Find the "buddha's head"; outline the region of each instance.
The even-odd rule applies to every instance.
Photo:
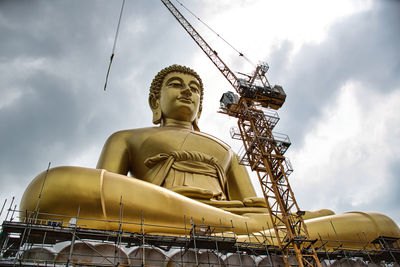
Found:
[[[187,67],[179,65],[172,65],[165,68],[156,75],[151,84],[149,98],[149,103],[153,113],[153,124],[161,124],[166,118],[182,121],[192,122],[193,129],[198,130],[198,120],[200,116],[202,108],[203,92],[203,86],[202,81],[198,74],[193,70]]]

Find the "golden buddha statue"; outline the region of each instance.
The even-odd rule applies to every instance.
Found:
[[[214,137],[199,131],[198,122],[202,110],[203,88],[202,80],[196,72],[184,66],[172,65],[160,71],[155,77],[150,87],[149,104],[153,113],[153,123],[161,126],[120,131],[111,135],[105,143],[96,169],[76,167],[57,167],[39,174],[26,189],[20,207],[23,216],[27,211],[34,211],[37,206],[42,218],[57,218],[67,224],[71,217],[79,217],[78,222],[82,227],[102,229],[118,229],[120,221],[124,230],[134,232],[140,231],[141,227],[140,221],[144,220],[146,232],[163,232],[179,234],[184,232],[185,227],[190,227],[190,223],[211,225],[225,227],[225,231],[231,231],[233,225],[235,233],[240,234],[255,233],[272,227],[264,199],[257,196],[244,166],[239,165],[237,157],[228,145]],[[400,229],[389,217],[375,213],[348,213],[336,216],[330,209],[315,212],[306,212],[305,217],[311,238],[321,238],[332,239],[337,235],[343,241],[359,240],[358,233],[362,228],[364,232],[363,238],[371,241],[379,236],[400,237]]]

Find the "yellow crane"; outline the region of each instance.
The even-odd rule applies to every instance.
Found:
[[[266,76],[269,66],[265,63],[259,64],[253,74],[244,79],[237,77],[212,48],[193,27],[173,4],[170,0],[161,0],[161,1],[213,63],[232,86],[239,96],[231,92],[223,94],[221,101],[221,113],[238,119],[238,129],[231,131],[232,137],[243,141],[244,149],[244,155],[241,162],[249,166],[257,174],[272,222],[277,242],[280,249],[285,266],[289,266],[288,259],[289,255],[294,252],[297,262],[299,266],[321,266],[314,245],[315,240],[310,240],[307,229],[302,217],[304,213],[299,207],[295,199],[293,191],[289,183],[288,177],[292,170],[290,162],[285,158],[284,154],[290,145],[290,139],[284,135],[277,136],[272,131],[279,119],[276,112],[269,112],[264,108],[279,109],[285,101],[286,95],[281,86],[271,87]]]

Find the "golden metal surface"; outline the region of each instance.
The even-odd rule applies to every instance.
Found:
[[[76,167],[56,167],[38,175],[27,188],[22,199],[20,207],[21,211],[34,211],[37,204],[40,191],[43,185],[43,190],[39,205],[40,212],[75,217],[79,211],[79,218],[79,224],[89,228],[108,229],[119,229],[118,221],[123,220],[122,228],[128,231],[137,232],[141,230],[140,220],[155,226],[146,226],[145,232],[156,232],[183,233],[183,228],[163,228],[154,225],[174,227],[190,227],[190,219],[196,224],[206,224],[227,227],[233,226],[236,234],[246,234],[271,228],[270,218],[265,212],[266,202],[257,196],[244,166],[238,164],[237,158],[228,145],[214,137],[198,131],[198,118],[200,117],[203,88],[199,76],[187,68],[175,65],[160,73],[153,81],[149,101],[153,114],[153,122],[161,126],[120,131],[110,136],[104,146],[96,169]],[[332,223],[341,240],[359,241],[358,233],[362,230],[366,239],[370,241],[382,234],[394,237],[400,237],[400,229],[389,217],[374,213],[349,213],[342,215],[334,215],[329,209],[315,212],[307,212],[304,218],[306,222],[311,238],[334,239]],[[67,225],[70,217],[58,217]],[[123,213],[121,213],[120,202],[122,198]],[[107,220],[109,221],[92,220],[88,218]],[[54,218],[53,214],[46,217]]]

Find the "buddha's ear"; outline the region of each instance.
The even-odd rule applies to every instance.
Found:
[[[199,131],[200,132],[198,121],[201,115],[201,108],[200,108],[194,121],[193,122],[193,128],[195,131]]]
[[[162,121],[161,120],[162,115],[160,106],[159,102],[159,98],[156,97],[155,94],[151,93],[149,97],[149,104],[151,109],[153,113],[153,124],[158,124]]]

